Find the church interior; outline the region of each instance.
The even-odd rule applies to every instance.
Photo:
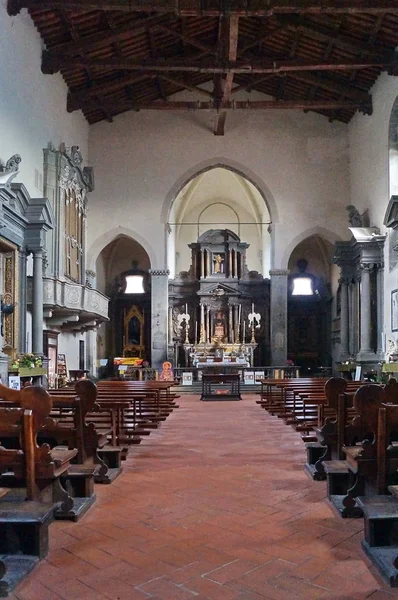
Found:
[[[398,102],[398,0],[0,0],[0,596],[12,600],[163,600],[360,599],[387,600],[398,595]]]

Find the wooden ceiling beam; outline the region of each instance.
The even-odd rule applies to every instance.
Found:
[[[111,28],[91,34],[79,39],[53,46],[50,50],[53,55],[58,55],[63,57],[72,56],[84,52],[88,52],[97,48],[119,40],[124,36],[131,37],[132,33],[135,35],[145,34],[148,28],[164,22],[165,17],[157,15],[151,17],[134,19],[122,25]]]
[[[32,9],[57,9],[78,11],[105,10],[126,12],[157,13],[167,14],[171,13],[181,16],[212,16],[235,15],[245,17],[267,17],[277,14],[321,14],[366,13],[370,14],[393,13],[398,14],[398,0],[327,0],[305,0],[268,0],[262,3],[257,0],[242,0],[238,2],[218,2],[203,0],[143,0],[8,0],[7,5],[8,13],[13,16],[19,13],[23,8]]]
[[[73,68],[77,66],[94,68],[119,69],[150,72],[185,72],[219,74],[227,74],[231,72],[238,74],[248,74],[277,73],[303,71],[346,71],[373,68],[380,68],[395,71],[397,63],[397,59],[395,55],[378,59],[368,60],[342,60],[338,63],[333,61],[291,59],[287,60],[264,59],[245,61],[241,60],[221,62],[218,64],[214,61],[197,61],[190,59],[162,59],[136,60],[128,58],[112,57],[103,59],[80,57],[63,58],[44,51],[42,57],[42,72],[46,74],[53,74],[63,69]]]
[[[323,77],[318,77],[314,74],[301,72],[297,73],[290,72],[289,77],[295,80],[312,86],[316,86],[324,90],[355,101],[365,101],[371,97],[368,93],[357,88],[346,85],[332,79]]]
[[[163,74],[157,76],[163,80],[190,91],[197,91],[208,97],[213,98],[213,94],[207,90],[205,90],[184,80],[173,78]]]
[[[228,61],[232,62],[236,61],[237,57],[239,30],[239,17],[234,15],[227,18],[226,27],[226,40],[225,49]],[[230,101],[235,71],[229,71],[223,81],[222,88],[221,105],[223,106]],[[218,136],[224,135],[226,118],[227,114],[223,110],[218,117],[214,133]]]
[[[216,49],[201,43],[199,40],[183,34],[175,30],[170,27],[168,27],[161,25],[157,25],[155,30],[163,31],[168,34],[179,39],[188,44],[201,50],[204,54],[216,55],[217,53]]]
[[[94,83],[90,86],[81,90],[69,92],[67,96],[67,111],[72,112],[80,109],[83,104],[93,98],[103,96],[109,95],[140,81],[145,77],[149,77],[150,79],[154,79],[156,75],[146,74],[141,74],[134,73],[117,79],[105,81],[104,82],[98,81]]]
[[[226,110],[313,110],[317,111],[322,110],[326,111],[343,109],[348,110],[354,110],[358,109],[362,111],[366,114],[372,114],[372,102],[370,96],[367,103],[351,101],[343,101],[315,100],[311,101],[303,100],[283,100],[279,101],[275,100],[255,101],[231,101],[222,107]],[[135,109],[140,110],[177,111],[217,110],[216,102],[212,101],[159,101],[147,103],[137,103]],[[96,108],[95,100],[85,104],[85,108]]]
[[[335,29],[326,26],[322,23],[317,23],[292,15],[294,16],[286,16],[278,17],[278,21],[281,23],[281,27],[285,27],[293,31],[298,29],[307,34],[315,40],[328,43],[331,40],[333,40],[333,45],[352,53],[358,54],[362,54],[366,56],[380,56],[388,52],[388,48],[380,45],[375,45],[364,42],[342,34]]]

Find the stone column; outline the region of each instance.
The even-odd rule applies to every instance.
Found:
[[[169,305],[168,310],[168,344],[171,345],[174,343],[173,340],[173,307]]]
[[[151,339],[151,364],[153,368],[159,369],[167,357],[167,342],[168,320],[168,280],[169,270],[150,270],[151,278],[151,330],[152,334]]]
[[[377,348],[376,353],[380,360],[384,359],[383,343],[384,327],[384,265],[378,263],[377,268]]]
[[[90,328],[86,333],[86,367],[92,377],[97,377],[98,372],[97,361],[97,328]]]
[[[369,359],[374,357],[374,353],[371,348],[371,299],[370,274],[374,266],[370,264],[361,264],[360,307],[360,325],[361,329],[360,334],[360,350],[358,356],[358,360],[363,361],[369,360]]]
[[[19,329],[18,351],[22,354],[26,353],[26,311],[27,301],[26,297],[27,283],[27,266],[26,264],[27,254],[24,248],[19,251],[19,303],[18,307]]]
[[[288,277],[289,271],[280,269],[270,270],[271,294],[270,319],[270,334],[271,356],[271,364],[275,366],[284,365],[287,359],[287,311],[288,289]]]
[[[350,353],[349,348],[349,288],[349,280],[347,277],[343,277],[340,279],[341,291],[341,302],[340,325],[340,360],[343,361],[347,359]]]
[[[33,278],[32,301],[32,352],[39,355],[43,355],[43,251],[41,248],[33,251]]]
[[[204,260],[204,250],[202,249],[200,250],[201,256],[201,278],[204,278],[205,271]]]

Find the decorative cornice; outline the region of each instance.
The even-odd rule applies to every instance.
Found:
[[[289,270],[283,269],[273,269],[269,271],[270,277],[275,276],[288,276],[290,272]]]
[[[393,195],[390,199],[385,215],[384,220],[384,225],[389,228],[398,229],[398,195]]]
[[[150,269],[149,272],[150,275],[155,276],[169,276],[170,272],[168,269]]]

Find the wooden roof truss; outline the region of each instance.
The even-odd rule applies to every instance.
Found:
[[[42,61],[42,72],[49,74],[61,72],[69,88],[67,111],[82,110],[90,123],[113,117],[128,110],[216,110],[214,134],[223,136],[228,110],[302,109],[316,111],[332,119],[349,122],[356,110],[372,114],[372,99],[369,91],[382,70],[394,75],[398,74],[398,0],[218,0],[8,0],[8,13],[15,16],[23,7],[28,9],[45,43]],[[171,96],[184,89],[193,93],[192,101],[169,100]],[[274,99],[252,100],[239,92],[259,91]]]

